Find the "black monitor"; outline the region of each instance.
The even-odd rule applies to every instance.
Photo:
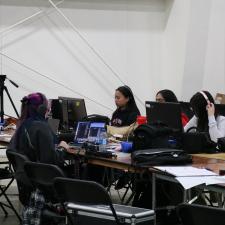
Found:
[[[163,103],[148,101],[145,102],[147,119],[148,124],[156,124],[160,123],[165,125],[172,129],[173,129],[174,132],[182,132],[183,130],[182,122],[181,117],[181,107],[179,103],[168,103],[170,102]]]
[[[215,104],[215,108],[218,114],[222,116],[225,116],[225,104]]]
[[[60,121],[59,126],[59,131],[62,131],[67,129],[66,126],[68,122],[67,105],[66,101],[59,101],[59,99],[50,99],[51,110],[50,117],[52,117],[54,119],[58,119]]]
[[[84,99],[75,98],[63,97],[60,96],[58,99],[52,99],[51,104],[52,118],[61,120],[60,121],[60,128],[58,128],[62,131],[65,131],[74,130],[74,126],[77,122],[82,120],[83,118],[87,116],[87,113]]]

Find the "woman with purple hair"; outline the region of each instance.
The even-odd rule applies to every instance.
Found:
[[[46,120],[49,110],[48,101],[45,95],[41,93],[33,93],[24,97],[21,101],[22,102],[21,109],[21,115],[17,125],[17,129],[9,147],[9,148],[27,156],[31,161],[52,164],[63,165],[64,159],[64,155],[65,153],[61,150],[69,151],[69,147],[66,142],[62,141],[56,148],[55,146],[54,135],[51,130]]]

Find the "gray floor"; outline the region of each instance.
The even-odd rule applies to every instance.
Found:
[[[20,224],[18,218],[17,218],[12,210],[5,207],[8,213],[8,216],[6,217],[2,209],[0,207],[0,224],[3,225],[18,225]],[[17,189],[15,185],[15,184],[11,187],[9,188],[8,195],[11,201],[15,207],[17,211],[17,212],[21,212],[22,208],[18,200]],[[1,196],[0,201],[6,203],[6,200],[2,197]]]

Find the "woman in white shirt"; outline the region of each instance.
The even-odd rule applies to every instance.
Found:
[[[189,128],[194,127],[196,127],[198,132],[205,132],[209,133],[210,139],[217,144],[218,138],[225,137],[225,117],[223,116],[218,115],[215,109],[214,102],[214,100],[211,94],[207,91],[199,91],[201,92],[197,92],[194,96],[193,95],[190,101],[191,106],[195,115],[192,118],[186,125],[184,128],[185,133]]]

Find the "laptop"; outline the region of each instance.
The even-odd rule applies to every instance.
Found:
[[[94,143],[98,144],[98,142],[101,132],[105,131],[105,125],[107,125],[103,122],[91,122],[90,125],[88,136],[88,141]]]
[[[145,101],[147,120],[148,124],[160,123],[165,125],[172,129],[175,132],[183,132],[183,129],[181,115],[181,107],[179,103],[169,103],[171,102],[162,103],[150,101]]]
[[[74,139],[74,144],[79,146],[80,145],[81,145],[88,140],[89,129],[90,127],[90,122],[86,121],[82,122],[78,122],[78,125],[77,123]]]

